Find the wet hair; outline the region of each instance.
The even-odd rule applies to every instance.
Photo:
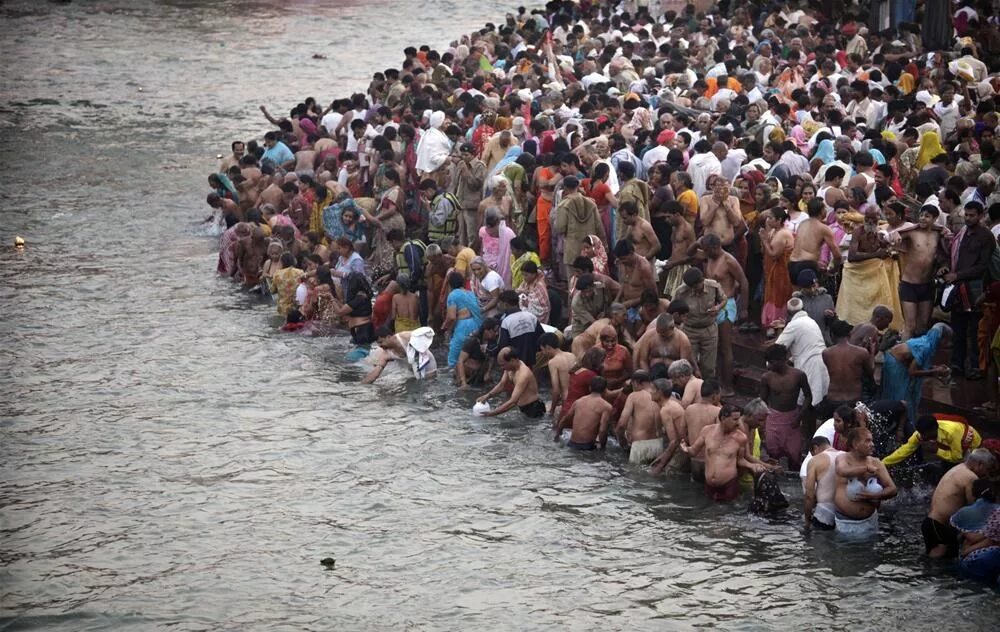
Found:
[[[304,318],[300,310],[296,309],[292,309],[286,316],[286,323],[294,324],[303,322]]]
[[[669,304],[667,310],[667,314],[688,314],[690,310],[689,306],[684,299],[674,299]]]
[[[870,435],[870,431],[866,428],[861,426],[853,427],[847,434],[846,439],[846,446],[849,451],[863,438],[866,432]]]
[[[672,379],[689,376],[693,375],[693,368],[689,361],[685,359],[678,359],[680,360],[673,361],[668,368],[668,376]]]
[[[815,435],[810,441],[810,448],[820,448],[825,447],[831,445],[830,440],[826,437],[822,435]]]
[[[703,382],[700,389],[700,394],[703,399],[712,397],[721,391],[720,385],[717,381],[705,379]]]
[[[560,344],[558,336],[554,333],[550,332],[547,332],[539,338],[539,348],[547,346],[556,349],[560,348]]]
[[[750,417],[769,412],[769,408],[767,405],[762,399],[758,397],[751,400],[744,405],[742,411],[742,415]]]
[[[787,361],[788,355],[788,350],[786,346],[782,344],[775,344],[766,349],[764,354],[766,362],[777,364]]]
[[[849,428],[853,427],[858,424],[857,417],[857,411],[851,404],[842,404],[835,409],[834,414],[842,419],[846,427]]]
[[[605,378],[598,375],[591,379],[590,387],[589,392],[597,394],[603,394],[606,390],[607,386],[607,382]]]
[[[727,403],[722,406],[719,412],[718,418],[721,420],[735,413],[741,412],[739,407],[734,404]]]
[[[594,269],[592,260],[586,257],[579,256],[574,259],[571,265],[572,268],[578,269],[582,270],[587,273],[592,273]]]
[[[849,337],[853,329],[851,324],[843,320],[837,319],[830,325],[829,329],[831,334],[834,339],[843,339]]]
[[[915,429],[920,435],[922,440],[935,439],[938,426],[937,419],[932,415],[920,415],[916,421],[915,425]]]
[[[281,257],[280,262],[283,268],[290,268],[295,267],[296,263],[295,257],[289,252],[285,252]]]
[[[620,239],[615,245],[613,253],[616,258],[620,258],[632,255],[635,251],[634,246],[628,239]]]
[[[580,366],[598,373],[602,369],[603,363],[606,353],[600,346],[596,346],[586,351],[580,361]]]

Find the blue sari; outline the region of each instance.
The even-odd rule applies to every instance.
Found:
[[[887,400],[906,401],[908,408],[908,418],[914,422],[920,403],[923,383],[925,378],[910,376],[909,365],[900,362],[888,352],[884,354],[882,377],[882,399]],[[933,360],[941,341],[942,329],[936,326],[923,336],[909,339],[906,343],[919,370],[929,370],[932,366]]]
[[[468,310],[471,315],[470,317],[456,320],[449,347],[448,366],[453,368],[457,363],[462,347],[469,336],[473,334],[480,328],[482,321],[481,313],[478,300],[473,292],[462,288],[450,290],[447,299],[447,307],[456,307],[456,311]]]
[[[363,241],[365,237],[364,229],[360,221],[356,222],[354,228],[348,228],[343,224],[342,215],[345,210],[351,210],[359,220],[363,216],[362,211],[350,196],[325,208],[322,213],[322,220],[324,229],[331,241],[341,237],[348,237],[352,242]]]

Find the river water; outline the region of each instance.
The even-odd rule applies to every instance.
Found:
[[[996,624],[999,597],[920,560],[919,525],[927,492],[891,504],[876,544],[844,544],[824,534],[803,535],[794,479],[786,483],[796,509],[784,520],[749,518],[743,504],[710,508],[697,487],[679,479],[660,481],[629,468],[616,453],[606,458],[572,454],[550,442],[544,425],[512,416],[490,422],[469,417],[472,394],[454,392],[444,380],[418,385],[389,380],[375,387],[358,386],[360,371],[341,362],[345,341],[279,335],[271,309],[215,278],[216,241],[197,232],[196,220],[205,215],[205,177],[232,139],[258,136],[266,129],[257,105],[282,113],[307,94],[324,101],[363,87],[372,71],[399,64],[403,46],[426,42],[436,46],[509,10],[516,3],[399,0],[395,2],[130,2],[117,0],[73,3],[7,2],[0,6],[0,140],[0,306],[0,630],[213,629],[256,630],[483,629],[675,629],[938,628],[947,620],[981,630]],[[23,253],[9,248],[16,233],[29,242]],[[324,557],[337,558],[333,571],[319,565]]]

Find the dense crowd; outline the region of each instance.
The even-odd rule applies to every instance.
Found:
[[[926,1],[920,24],[912,3],[827,4],[624,1],[552,1],[539,11],[522,9],[439,50],[407,47],[402,65],[375,74],[366,92],[324,103],[307,97],[281,118],[260,107],[271,127],[260,140],[237,141],[209,179],[212,219],[222,226],[218,272],[274,300],[285,331],[324,336],[347,330],[371,383],[395,362],[416,379],[439,374],[434,339],[444,337],[449,377],[459,386],[490,387],[475,407],[487,416],[517,408],[529,418],[551,414],[556,438],[579,450],[603,449],[612,435],[634,464],[691,473],[713,500],[731,500],[750,485],[755,511],[774,511],[786,504],[773,476],[783,460],[803,478],[806,526],[865,534],[877,526],[879,504],[897,494],[890,468],[918,469],[937,484],[923,532],[930,556],[957,555],[965,573],[995,584],[1000,568],[1000,512],[991,497],[998,473],[996,451],[965,419],[920,408],[925,379],[988,379],[993,400],[983,414],[996,414],[1000,352],[1000,209],[997,102],[1000,32],[991,3]],[[759,337],[767,363],[756,400],[734,407],[734,339]],[[541,399],[538,379],[549,382],[550,404]],[[494,409],[487,400],[503,393],[506,399]]]

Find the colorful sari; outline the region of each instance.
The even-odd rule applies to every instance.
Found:
[[[548,324],[551,306],[549,300],[547,287],[543,278],[539,275],[533,284],[522,283],[515,290],[521,297],[521,307],[523,310],[533,314],[542,324]]]
[[[788,265],[791,249],[786,249],[776,256],[772,256],[764,252],[764,296],[761,320],[762,325],[766,328],[771,328],[776,321],[786,319],[786,303],[791,297],[793,290],[788,271]]]
[[[456,320],[449,345],[448,366],[453,368],[457,363],[462,347],[468,337],[476,332],[481,325],[482,318],[478,299],[472,291],[462,288],[450,290],[445,304],[449,307],[455,307],[458,313],[463,309],[469,311],[470,317]]]
[[[291,310],[295,308],[295,296],[299,281],[304,272],[300,269],[293,267],[289,268],[284,268],[274,274],[272,280],[277,297],[277,313],[284,318]]]
[[[365,233],[362,225],[357,221],[353,227],[344,226],[342,217],[345,210],[351,210],[359,219],[364,214],[351,197],[346,197],[342,200],[329,205],[322,211],[322,227],[330,241],[332,241],[345,236],[353,242],[365,241]]]
[[[910,376],[909,364],[900,363],[891,353],[885,352],[882,373],[882,400],[906,401],[909,419],[915,420],[922,394],[922,389],[925,378]],[[906,343],[918,368],[922,370],[930,369],[941,341],[943,326],[936,325],[923,336],[909,339]]]

